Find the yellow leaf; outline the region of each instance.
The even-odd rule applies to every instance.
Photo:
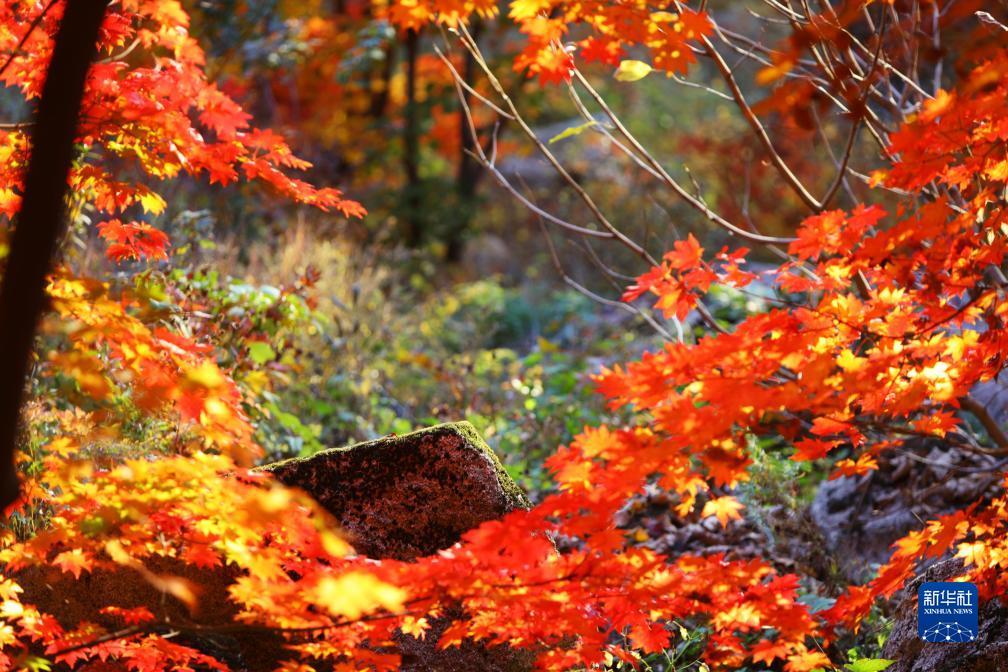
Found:
[[[323,548],[327,553],[334,557],[342,557],[348,554],[352,551],[352,547],[337,534],[329,530],[321,530],[319,533],[319,538]]]
[[[548,12],[551,7],[551,3],[547,0],[513,0],[510,7],[509,17],[519,21],[524,21]]]
[[[266,373],[260,370],[254,370],[249,372],[244,376],[243,381],[253,394],[258,394],[269,387],[270,379]]]
[[[540,351],[547,353],[557,352],[559,349],[559,347],[548,340],[544,338],[540,337],[537,340],[537,345]]]
[[[641,61],[633,60],[622,60],[615,74],[616,81],[631,82],[637,81],[648,75],[653,69],[650,65]]]
[[[79,444],[76,440],[66,437],[57,437],[48,443],[45,447],[48,452],[62,458],[68,458],[79,451]]]
[[[867,360],[864,358],[856,356],[850,349],[844,349],[837,358],[837,363],[845,372],[855,372],[865,367]]]
[[[738,500],[730,496],[724,496],[709,500],[704,506],[701,515],[707,517],[712,515],[716,516],[722,526],[727,526],[728,520],[741,519],[740,510],[744,507]]]
[[[183,577],[167,575],[161,575],[150,572],[144,574],[145,579],[156,589],[164,593],[171,595],[183,603],[191,610],[195,610],[198,602],[196,585]]]
[[[166,206],[166,202],[161,196],[154,192],[149,191],[140,195],[139,199],[141,206],[145,212],[156,215],[161,214],[164,210]]]
[[[567,138],[575,136],[580,134],[584,131],[597,125],[599,122],[593,119],[585,123],[567,128],[555,136],[549,139],[547,143],[552,144]],[[547,342],[547,340],[540,337],[539,339],[540,343]]]
[[[13,627],[7,624],[0,625],[0,648],[9,646],[18,641]]]
[[[10,579],[4,578],[0,580],[0,599],[7,600],[12,600],[16,599],[18,594],[22,593],[23,589],[16,583]]]
[[[402,632],[421,640],[425,639],[426,634],[430,626],[428,619],[424,617],[419,618],[408,616],[402,622],[400,628]]]
[[[129,566],[136,564],[135,560],[118,541],[110,540],[105,545],[105,550],[112,560],[118,564]]]
[[[21,617],[24,613],[24,608],[22,604],[15,600],[5,600],[0,606],[0,617],[7,619],[15,619]]]
[[[679,20],[679,15],[665,11],[659,11],[651,13],[651,20],[656,23],[669,23]]]
[[[185,381],[196,387],[207,389],[214,389],[222,386],[226,383],[226,379],[215,363],[208,360],[186,372]]]
[[[793,69],[794,61],[789,59],[783,61],[762,69],[757,73],[756,78],[757,83],[764,86],[771,84],[784,77]]]
[[[407,594],[400,588],[383,582],[371,575],[363,572],[350,572],[337,577],[325,577],[319,581],[313,595],[332,615],[354,620],[365,614],[381,609],[389,611],[397,611],[401,609]]]
[[[286,576],[285,572],[279,563],[277,558],[267,555],[259,553],[249,555],[246,559],[246,567],[251,575],[257,579],[266,582],[277,581]]]
[[[50,354],[50,360],[61,372],[75,380],[83,393],[98,401],[107,399],[111,394],[112,388],[104,373],[102,362],[95,356],[88,351],[75,351]]]

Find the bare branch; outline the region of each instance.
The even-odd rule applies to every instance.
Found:
[[[746,100],[732,72],[717,50],[708,38],[704,37],[701,41],[726,83],[743,115],[769,155],[772,162],[789,185],[807,206],[815,212],[821,212],[823,207],[800,181],[776,150],[767,132]]]
[[[603,305],[614,307],[639,316],[650,326],[664,338],[672,341],[672,335],[654,320],[652,316],[633,304],[606,298],[588,289],[573,279],[566,271],[563,266],[551,237],[544,223],[540,221],[540,227],[545,238],[552,262],[557,272],[566,284],[583,295]],[[684,338],[681,325],[676,319],[677,335],[676,341],[682,342]]]
[[[458,29],[463,44],[473,56],[495,90],[501,98],[521,129],[560,176],[575,192],[593,215],[601,226],[612,234],[617,240],[650,265],[657,265],[657,261],[639,245],[624,234],[611,223],[591,197],[560,163],[545,144],[527,124],[483,57],[464,24],[459,24]]]
[[[636,139],[626,128],[600,95],[590,84],[579,70],[573,69],[574,77],[588,92],[625,139],[639,153],[670,188],[689,205],[701,213],[710,221],[744,239],[763,244],[789,244],[793,239],[753,233],[731,223],[716,213],[677,182],[664,168]]]

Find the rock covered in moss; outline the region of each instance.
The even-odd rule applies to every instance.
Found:
[[[305,458],[295,458],[263,467],[284,483],[304,490],[336,517],[356,551],[371,557],[407,560],[435,553],[456,543],[463,533],[484,522],[497,519],[511,511],[529,506],[525,495],[508,475],[495,455],[469,422],[458,422],[419,430],[405,435],[388,437],[343,448],[326,450]]]
[[[370,557],[409,560],[435,553],[456,543],[462,534],[484,522],[500,518],[508,512],[530,506],[526,496],[505,471],[499,460],[468,421],[426,428],[405,435],[389,437],[288,460],[264,467],[285,484],[303,489],[334,516],[357,551]],[[401,634],[397,640],[403,672],[521,672],[531,668],[532,656],[527,652],[469,642],[443,650],[437,646],[438,637],[453,621],[464,616],[455,609],[445,617],[434,620],[424,640]]]

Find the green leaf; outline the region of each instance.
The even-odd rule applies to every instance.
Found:
[[[561,140],[578,135],[589,128],[599,125],[597,120],[591,120],[579,125],[570,127],[548,140],[549,145]]]
[[[52,663],[46,659],[35,656],[29,656],[20,662],[21,669],[27,670],[30,672],[49,672],[52,668]]]
[[[819,596],[811,593],[800,595],[797,601],[809,607],[810,612],[815,613],[825,610],[831,607],[835,604],[836,600],[833,598]]]
[[[274,359],[276,354],[272,347],[268,343],[260,341],[248,341],[248,347],[249,355],[254,363],[261,365]]]
[[[846,667],[850,672],[881,672],[892,665],[897,661],[885,659],[860,659],[847,664]]]
[[[619,66],[615,74],[616,81],[629,82],[637,81],[648,75],[653,69],[650,65],[641,61],[633,60],[625,60],[620,62]]]

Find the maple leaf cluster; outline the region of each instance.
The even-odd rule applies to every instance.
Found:
[[[333,188],[317,188],[287,173],[308,169],[311,164],[296,157],[279,135],[249,126],[250,115],[206,77],[204,52],[189,33],[189,16],[175,0],[124,0],[112,3],[101,30],[98,59],[89,74],[78,141],[81,151],[69,180],[77,199],[92,203],[106,221],[98,226],[110,244],[109,255],[112,259],[164,259],[169,238],[140,218],[159,215],[167,205],[157,192],[138,180],[118,181],[103,165],[118,159],[149,179],[164,180],[184,174],[206,177],[211,184],[227,185],[241,178],[262,183],[290,200],[355,217],[363,216],[365,209]],[[0,70],[0,82],[19,91],[27,104],[39,97],[64,3],[11,2],[0,8],[0,52],[11,55]],[[11,218],[18,209],[29,148],[29,125],[15,124],[0,130],[0,156],[3,166],[0,176],[0,212]]]
[[[795,461],[816,460],[840,453],[833,476],[861,475],[878,468],[877,456],[913,436],[960,444],[968,434],[963,417],[978,412],[969,394],[976,384],[996,378],[1004,363],[1005,280],[1000,270],[1005,260],[1004,213],[1006,118],[1002,101],[1006,91],[1006,57],[1003,51],[978,63],[954,92],[941,92],[891,138],[892,167],[874,177],[882,188],[922,195],[891,214],[878,205],[823,212],[804,220],[788,250],[794,259],[765,275],[792,301],[742,321],[733,331],[709,336],[694,344],[672,344],[639,362],[606,370],[598,378],[600,390],[616,404],[648,412],[648,431],[656,433],[667,447],[653,456],[635,453],[632,469],[663,474],[659,484],[680,493],[685,503],[711,485],[729,487],[748,478],[745,436],[775,434],[792,441]],[[858,625],[878,598],[892,596],[914,573],[920,560],[952,554],[965,561],[965,576],[979,584],[985,597],[1005,595],[1005,501],[1004,497],[938,519],[895,543],[893,556],[869,585],[853,588],[822,616],[830,624]],[[629,301],[649,292],[657,296],[657,308],[682,317],[715,280],[700,248],[693,239],[679,243],[660,266],[640,277],[624,297]],[[563,470],[585,486],[604,482],[612,464],[605,451],[567,453]],[[991,451],[1005,448],[1000,428],[987,424]],[[715,499],[704,510],[725,519],[736,510],[717,505]]]
[[[645,3],[623,3],[600,0],[585,2],[567,2],[563,0],[514,0],[509,3],[508,15],[526,38],[522,52],[515,58],[513,68],[544,84],[566,82],[570,80],[576,52],[586,61],[617,65],[629,47],[645,47],[652,58],[654,68],[672,74],[683,73],[697,60],[690,45],[708,35],[712,28],[705,14],[680,5],[675,11],[657,10]],[[450,0],[394,0],[379,14],[388,18],[393,25],[404,30],[417,30],[432,22],[452,27],[475,16],[485,18],[497,15],[497,3]],[[579,27],[586,27],[591,35],[569,44],[564,40]]]
[[[530,77],[536,77],[543,83],[569,82],[574,61],[572,53],[576,50],[586,62],[597,62],[617,66],[629,47],[645,47],[651,57],[654,68],[671,74],[684,73],[696,59],[690,44],[710,34],[711,26],[705,14],[680,6],[676,12],[654,10],[645,3],[583,2],[570,3],[548,0],[514,0],[510,5],[509,16],[528,37],[526,45],[514,64],[516,71],[526,70]],[[587,26],[592,33],[568,49],[563,39],[577,26]]]
[[[111,469],[98,469],[85,462],[64,459],[81,449],[71,439],[59,439],[50,449],[44,476],[36,483],[54,512],[50,530],[21,543],[6,535],[0,557],[9,576],[34,566],[49,565],[77,579],[83,574],[130,569],[157,589],[196,610],[202,586],[158,567],[186,565],[203,570],[230,571],[235,579],[228,588],[240,620],[252,620],[277,630],[315,630],[329,635],[324,642],[304,645],[318,655],[343,655],[355,650],[363,633],[352,628],[334,628],[334,624],[380,610],[400,610],[406,592],[358,569],[348,546],[335,531],[334,523],[307,496],[268,482],[265,474],[242,470],[226,457],[199,452],[185,457],[131,460]],[[160,618],[146,609],[111,603],[101,609],[102,620],[68,627],[20,600],[21,588],[6,578],[1,587],[5,639],[0,665],[4,670],[23,664],[29,651],[40,651],[52,660],[71,666],[84,660],[119,660],[131,669],[157,670],[192,664],[225,671],[228,667],[210,656],[159,635]],[[133,628],[120,636],[103,639],[124,624]],[[388,639],[394,619],[383,622]],[[369,633],[378,637],[379,626],[370,624]],[[23,648],[11,647],[19,639]]]
[[[498,4],[489,0],[397,0],[379,8],[378,16],[384,16],[397,27],[406,30],[418,30],[432,23],[440,23],[450,27],[468,20],[473,16],[488,18],[496,16],[498,12]]]
[[[110,375],[125,383],[138,407],[152,413],[168,412],[177,414],[181,421],[198,426],[202,443],[231,454],[240,462],[250,464],[261,452],[251,440],[253,430],[242,408],[242,397],[234,382],[221,371],[209,353],[209,348],[161,327],[153,329],[126,310],[123,300],[113,300],[105,283],[71,276],[65,273],[54,277],[48,289],[56,313],[63,319],[71,348],[54,356],[52,361],[62,373],[70,375],[99,402],[111,395],[113,387]]]

